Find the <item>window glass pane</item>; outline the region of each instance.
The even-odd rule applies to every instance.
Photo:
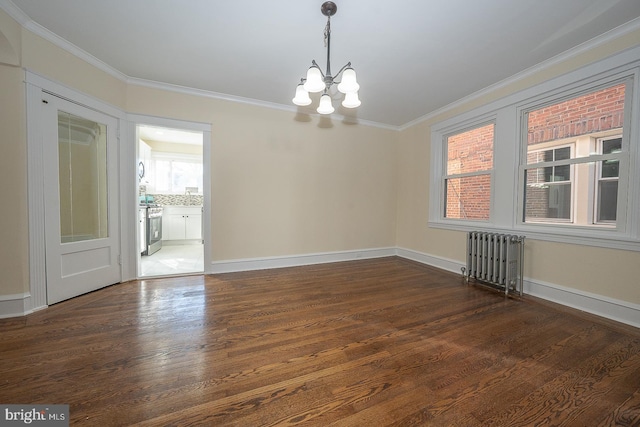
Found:
[[[202,162],[186,160],[167,160],[156,158],[154,159],[155,181],[155,190],[162,193],[175,194],[185,194],[187,187],[198,188],[198,192],[202,192],[203,172],[203,166]]]
[[[171,161],[167,160],[155,160],[154,164],[155,176],[155,187],[156,191],[167,192],[171,191]]]
[[[607,154],[616,153],[621,151],[622,138],[616,138],[612,139],[608,139],[603,141],[603,148],[602,152],[603,154]]]
[[[570,180],[570,165],[564,165],[560,166],[556,166],[553,168],[554,170],[552,181],[555,182],[562,181],[566,181]]]
[[[619,84],[614,86],[606,88],[532,111],[527,114],[527,143],[529,152],[544,150],[545,155],[552,149],[561,144],[574,143],[578,140],[585,146],[577,146],[572,153],[570,147],[556,149],[552,158],[540,154],[526,157],[529,164],[545,161],[555,161],[573,158],[587,157],[593,152],[592,141],[588,138],[578,138],[582,136],[595,135],[616,129],[622,129],[624,118],[625,84]],[[616,148],[611,148],[610,154]]]
[[[201,187],[202,179],[202,164],[192,162],[172,161],[172,182],[171,191],[175,193],[182,194],[186,193],[186,187],[192,187],[196,188]]]
[[[107,130],[106,125],[82,118],[59,110],[58,118],[59,187],[61,243],[67,243],[108,237],[107,180]]]
[[[571,152],[570,147],[562,147],[564,148],[560,148],[553,150],[553,160],[563,160],[570,159],[570,156]]]
[[[605,160],[607,161],[602,162],[601,177],[605,178],[618,177],[619,175],[619,162],[617,159]],[[615,138],[611,139],[602,141],[602,154],[608,154],[617,153],[621,151],[621,138]]]
[[[491,170],[493,166],[494,124],[490,124],[447,137],[447,175],[452,175],[473,172]]]
[[[612,180],[608,181],[599,181],[598,208],[598,222],[616,221],[616,216],[617,200],[618,184],[618,180]]]
[[[458,178],[447,179],[445,188],[446,192],[446,206],[445,217],[449,218],[483,220],[488,220],[490,212],[490,192],[491,176],[487,174]]]
[[[541,168],[528,169],[526,174],[527,180],[525,190],[525,221],[561,220],[566,221],[571,220],[572,186],[571,182],[561,183],[550,183],[542,182],[541,177],[545,175]]]
[[[609,160],[602,162],[602,177],[604,178],[617,177],[619,176],[619,161],[617,160]]]

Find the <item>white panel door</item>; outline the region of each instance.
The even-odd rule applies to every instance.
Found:
[[[118,119],[43,92],[42,113],[45,128],[43,140],[45,188],[45,237],[47,292],[47,303],[51,304],[122,281],[119,260],[118,173],[117,151],[118,137]]]

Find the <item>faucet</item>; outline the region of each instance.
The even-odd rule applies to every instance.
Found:
[[[185,193],[187,197],[187,200],[186,205],[189,206],[191,205],[192,197],[192,193],[195,192],[197,193],[198,191],[198,187],[185,187]]]

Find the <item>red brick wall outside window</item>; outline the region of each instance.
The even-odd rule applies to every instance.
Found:
[[[491,182],[490,175],[493,165],[494,123],[450,136],[446,139],[447,155],[445,218],[488,220],[490,212]],[[535,145],[557,140],[565,140],[559,144],[566,144],[568,138],[615,129],[622,129],[624,118],[625,83],[622,83],[529,112],[527,122],[527,143],[530,152],[537,150]],[[527,211],[541,217],[554,217],[547,214],[549,209],[549,188],[528,186],[526,195]],[[532,168],[527,171],[527,182],[544,182],[544,168]],[[546,160],[532,154],[528,156],[528,164]]]
[[[490,175],[493,163],[494,123],[447,137],[447,167],[446,192],[446,208],[445,217],[450,218],[485,220],[489,219],[490,207],[491,184]],[[476,173],[472,175],[463,174]]]
[[[528,113],[528,145],[565,138],[618,128],[622,128],[624,119],[625,84],[614,86],[533,111]]]

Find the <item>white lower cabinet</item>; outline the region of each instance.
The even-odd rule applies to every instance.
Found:
[[[198,206],[165,206],[163,212],[163,240],[185,240],[202,239],[202,207]]]

